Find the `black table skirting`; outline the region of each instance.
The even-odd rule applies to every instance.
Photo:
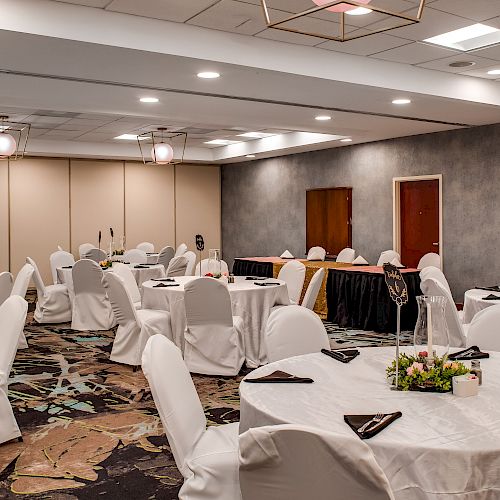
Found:
[[[232,273],[236,276],[255,276],[273,278],[273,264],[270,262],[261,262],[249,260],[239,259],[235,259],[233,265]]]
[[[339,269],[331,269],[328,275],[327,288],[328,320],[343,327],[381,332],[396,332],[397,306],[390,298],[383,274],[351,271],[343,271]],[[407,304],[401,307],[401,331],[414,330],[418,314],[418,307],[415,296],[421,295],[419,271],[402,274],[407,285],[409,299]]]

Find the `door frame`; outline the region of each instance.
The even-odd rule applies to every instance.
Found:
[[[401,253],[401,217],[400,194],[400,185],[405,182],[410,182],[428,180],[439,180],[439,253],[441,261],[441,268],[443,268],[444,245],[443,244],[443,189],[442,174],[433,174],[431,175],[414,176],[404,177],[397,177],[393,178],[393,248],[396,252]]]

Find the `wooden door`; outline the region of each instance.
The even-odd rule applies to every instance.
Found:
[[[400,183],[400,210],[401,262],[408,267],[417,267],[419,261],[422,256],[429,252],[440,253],[440,244],[439,240],[440,230],[439,203],[439,179],[432,180],[410,181]]]
[[[327,226],[326,199],[326,190],[311,190],[306,192],[306,253],[311,247],[316,246],[324,247],[325,241],[325,231]]]

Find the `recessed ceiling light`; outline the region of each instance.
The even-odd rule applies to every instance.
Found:
[[[159,99],[155,97],[141,97],[140,100],[140,102],[145,103],[158,103],[159,101]]]
[[[245,155],[246,158],[255,158],[255,155],[253,154],[248,154],[250,155]]]
[[[406,98],[401,98],[399,99],[395,99],[391,102],[394,104],[399,105],[410,104],[411,102],[411,100]]]
[[[476,63],[472,61],[457,61],[449,64],[449,67],[456,68],[462,68],[467,67],[474,66]]]
[[[147,138],[145,137],[139,137],[138,135],[132,134],[123,134],[114,138],[114,139],[123,140],[144,140]]]
[[[352,142],[352,139],[350,138],[343,138],[345,139],[341,139],[340,142],[345,142],[343,143]]]
[[[354,9],[346,11],[345,14],[356,16],[361,15],[365,15],[370,13],[373,12],[372,10],[364,7],[359,7]]]
[[[220,74],[217,72],[213,72],[207,71],[209,72],[201,72],[197,74],[197,77],[205,79],[215,79],[220,77]]]
[[[426,39],[423,41],[430,43],[439,45],[463,51],[467,51],[495,44],[500,42],[500,30],[493,27],[478,23],[459,29]]]
[[[246,133],[238,134],[238,137],[243,137],[256,139],[268,137],[276,135],[277,134],[258,132],[244,132]]]
[[[500,75],[500,69],[493,69],[495,70],[491,70],[487,72],[487,74],[492,75]]]
[[[221,139],[213,139],[215,140],[206,141],[205,144],[214,145],[228,145],[235,144],[240,142],[242,141],[237,141]]]
[[[327,121],[331,120],[331,116],[327,115],[319,115],[315,117],[315,120],[320,121]]]

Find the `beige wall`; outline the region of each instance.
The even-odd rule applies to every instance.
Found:
[[[220,248],[220,168],[215,166],[181,165],[175,166],[147,166],[134,162],[36,158],[26,158],[22,160],[0,163],[0,272],[9,269],[15,274],[25,262],[26,255],[36,260],[47,284],[51,283],[48,257],[60,245],[78,255],[78,246],[86,241],[96,244],[99,228],[103,233],[103,248],[110,242],[109,227],[113,227],[117,244],[122,235],[126,236],[128,249],[143,241],[151,241],[157,250],[168,244],[174,247],[183,242],[195,250],[194,236],[199,233],[205,236],[206,248]],[[9,253],[9,226],[11,244]]]

